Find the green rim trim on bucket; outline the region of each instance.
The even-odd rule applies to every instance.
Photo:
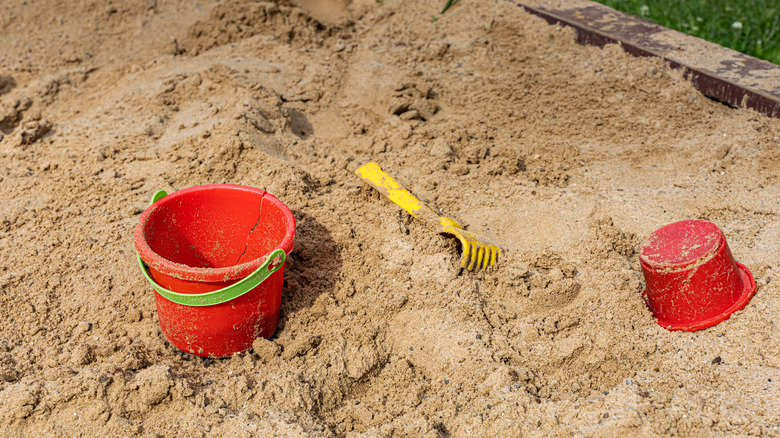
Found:
[[[146,278],[154,289],[165,298],[171,301],[182,305],[196,307],[217,305],[234,299],[240,297],[261,284],[272,274],[282,267],[286,258],[286,252],[282,249],[277,249],[268,254],[264,263],[256,270],[251,274],[240,281],[224,288],[215,291],[199,294],[184,294],[171,291],[164,288],[155,282],[152,278],[147,267],[139,255],[137,255],[139,264]],[[273,267],[269,267],[274,261],[278,261]]]
[[[286,258],[286,252],[281,249],[276,249],[267,255],[265,262],[255,271],[240,281],[222,289],[202,294],[183,294],[165,289],[153,280],[146,265],[137,253],[137,258],[140,266],[146,278],[150,284],[160,295],[173,302],[187,306],[197,307],[217,305],[240,297],[261,284],[272,274],[282,267]],[[151,205],[169,194],[163,190],[159,190],[153,195]],[[273,267],[268,267],[274,260],[279,260]]]

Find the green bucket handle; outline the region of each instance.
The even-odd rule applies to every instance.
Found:
[[[243,279],[227,287],[215,291],[198,294],[183,294],[168,290],[156,283],[152,278],[148,268],[139,255],[137,257],[139,264],[146,278],[154,290],[168,300],[178,304],[194,307],[211,306],[227,302],[243,295],[261,284],[272,274],[282,267],[287,256],[283,249],[276,249],[267,255],[265,262],[251,274]],[[153,195],[152,204],[167,195],[166,191],[160,190]]]

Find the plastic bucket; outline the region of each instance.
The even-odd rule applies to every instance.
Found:
[[[735,261],[721,230],[714,223],[698,220],[689,220],[669,224],[655,231],[644,243],[640,252],[640,262],[646,283],[644,294],[648,306],[660,325],[670,330],[694,331],[710,327],[724,321],[747,304],[756,291],[756,285],[753,276],[745,266]]]
[[[270,338],[278,324],[284,273],[284,260],[294,246],[295,220],[289,208],[271,194],[256,188],[225,184],[196,186],[166,195],[164,191],[156,194],[152,205],[143,212],[135,229],[135,244],[141,268],[154,289],[159,322],[163,334],[175,347],[192,354],[207,357],[224,357],[250,348],[256,337]]]

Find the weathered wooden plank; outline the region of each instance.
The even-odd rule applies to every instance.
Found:
[[[566,25],[575,29],[578,42],[590,45],[603,46],[607,44],[620,44],[624,50],[635,56],[656,56],[664,59],[674,68],[682,69],[684,76],[690,80],[697,89],[705,95],[732,106],[750,108],[769,116],[780,118],[780,66],[723,47],[667,28],[640,18],[623,13],[594,2],[579,0],[564,1],[534,0],[508,0],[551,23]]]

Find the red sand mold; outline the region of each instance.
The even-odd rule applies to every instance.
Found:
[[[640,260],[647,287],[644,292],[648,305],[659,325],[671,330],[694,331],[710,327],[727,319],[735,312],[743,308],[757,290],[753,276],[745,266],[735,261],[720,229],[710,221],[690,220],[669,224],[655,231],[647,240],[641,249]]]

